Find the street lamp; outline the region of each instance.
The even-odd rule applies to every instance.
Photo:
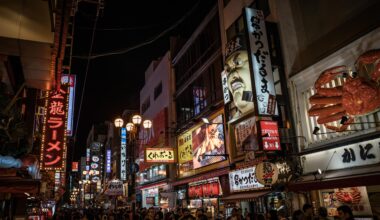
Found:
[[[118,118],[116,119],[115,119],[114,123],[116,128],[121,128],[122,127],[124,123],[123,119],[119,118]]]
[[[135,155],[134,150],[136,147],[136,142],[141,139],[139,139],[139,130],[141,123],[144,129],[150,129],[152,126],[152,121],[147,119],[143,121],[141,116],[137,114],[132,116],[132,123],[130,122],[126,124],[126,128],[127,132],[131,134],[130,139],[132,145],[131,150],[130,158],[129,163],[134,163]],[[131,171],[130,175],[131,189],[131,194],[135,193],[135,173]],[[135,216],[135,202],[132,202],[132,208],[133,216]]]

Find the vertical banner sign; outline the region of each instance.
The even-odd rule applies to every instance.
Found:
[[[106,173],[111,173],[111,150],[109,149],[107,149],[106,154]]]
[[[41,170],[53,170],[64,171],[66,166],[66,125],[68,104],[68,95],[67,84],[63,84],[60,89],[60,91],[51,91],[46,93],[45,110],[45,116],[43,126],[43,130],[41,148],[40,160],[40,164]]]
[[[61,83],[64,84],[68,84],[69,88],[69,94],[67,122],[67,126],[66,135],[68,136],[72,136],[73,132],[73,121],[75,94],[76,80],[76,76],[74,75],[63,74],[61,79]]]
[[[178,160],[180,164],[182,164],[189,161],[192,161],[193,157],[192,144],[192,134],[191,132],[187,132],[182,135],[179,136],[178,141]]]
[[[222,87],[223,93],[224,103],[227,104],[231,101],[230,96],[229,90],[228,88],[227,77],[227,73],[224,69],[224,71],[222,71],[221,75]]]
[[[251,64],[253,71],[255,88],[257,100],[257,109],[259,115],[276,115],[276,107],[275,90],[272,70],[269,50],[266,31],[264,16],[262,11],[249,8],[245,8],[245,12],[247,28],[249,40],[251,59]]]
[[[78,172],[79,167],[79,163],[77,162],[72,162],[72,172]]]
[[[260,126],[262,141],[263,150],[271,151],[276,150],[281,150],[280,140],[279,135],[278,129],[278,125],[276,121],[260,121]]]
[[[126,167],[126,162],[127,164],[126,158],[127,154],[126,149],[127,148],[126,144],[127,140],[126,133],[126,128],[122,127],[124,128],[121,128],[121,150],[120,171],[120,177],[122,181],[125,181],[127,176]]]

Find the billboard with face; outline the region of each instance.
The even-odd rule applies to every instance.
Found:
[[[221,114],[211,120],[209,124],[202,124],[191,129],[185,132],[178,137],[178,160],[180,167],[180,172],[185,172],[215,163],[220,161],[225,160],[225,149],[224,136],[223,115]]]
[[[225,102],[232,101],[229,105],[230,105],[230,119],[234,119],[239,118],[239,116],[243,114],[254,110],[253,96],[252,94],[251,73],[249,65],[249,59],[248,52],[246,46],[246,40],[244,35],[238,35],[230,41],[227,45],[226,50],[225,65],[225,69],[222,73],[222,82],[223,86],[224,98]]]
[[[223,120],[222,114],[219,116],[213,119],[210,124],[204,124],[197,128],[192,131],[192,136],[193,158],[193,166],[195,169],[224,160],[224,156],[215,156],[220,155],[225,153],[224,137]]]

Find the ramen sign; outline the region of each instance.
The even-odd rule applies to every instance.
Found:
[[[267,162],[260,162],[256,167],[255,173],[256,175],[257,181],[265,186],[269,186],[275,184],[277,181],[279,172],[277,167],[275,164]]]

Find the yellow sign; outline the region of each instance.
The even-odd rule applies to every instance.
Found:
[[[173,148],[146,148],[145,151],[145,162],[152,163],[174,163],[175,161]]]
[[[179,136],[178,141],[178,153],[179,163],[181,164],[192,160],[193,158],[192,138],[192,130],[189,131]]]

